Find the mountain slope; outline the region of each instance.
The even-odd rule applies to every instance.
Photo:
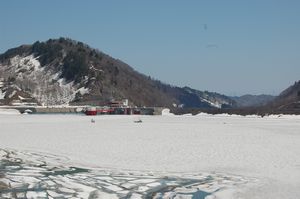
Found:
[[[269,95],[242,95],[244,96],[236,97],[232,97],[230,98],[237,102],[237,107],[256,107],[265,105],[275,99],[275,96]]]
[[[9,50],[0,56],[0,99],[1,104],[12,104],[13,99],[16,101],[21,101],[25,98],[43,105],[80,104],[85,104],[104,105],[111,100],[129,99],[131,105],[138,106],[163,106],[170,107],[174,106],[195,107],[230,107],[235,106],[235,102],[226,96],[215,93],[207,92],[203,92],[188,88],[182,88],[165,84],[153,79],[138,72],[125,63],[109,56],[80,42],[64,38],[58,39],[51,39],[45,42],[36,42],[32,45],[25,45]]]
[[[297,82],[295,82],[294,85],[293,85],[281,92],[279,96],[275,98],[272,102],[267,105],[273,109],[291,112],[300,112],[300,81]]]

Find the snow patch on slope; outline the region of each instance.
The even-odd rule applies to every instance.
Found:
[[[1,77],[0,79],[0,100],[3,99],[4,99],[6,91],[5,93],[5,90],[3,93],[2,89],[4,85],[3,79]]]
[[[41,68],[39,61],[32,55],[31,55],[24,57],[18,55],[10,59],[10,64],[12,69],[13,67],[15,70],[15,72],[19,72],[23,69],[28,70],[37,70]]]
[[[8,97],[8,98],[12,98],[17,92],[15,89]]]
[[[88,94],[89,93],[89,89],[84,87],[82,87],[78,89],[76,93],[79,92],[80,92],[81,95]]]
[[[222,107],[222,103],[220,103],[217,101],[213,102],[203,98],[201,98],[201,101],[206,102],[212,106],[217,108],[221,108]]]
[[[81,95],[87,94],[89,90],[83,87],[79,88],[74,82],[67,82],[61,77],[61,73],[58,71],[54,71],[53,67],[54,68],[58,67],[42,66],[38,60],[38,57],[34,57],[34,55],[22,56],[17,55],[9,60],[9,65],[2,67],[8,69],[0,71],[0,72],[4,73],[4,77],[15,77],[15,84],[17,88],[31,94],[35,98],[43,105],[67,105],[74,100],[77,92],[80,92]],[[2,90],[0,93],[0,98],[4,98]]]
[[[0,100],[3,99],[4,99],[6,92],[2,92],[1,88],[0,91]]]
[[[216,97],[204,96],[207,98],[203,98],[202,96],[201,101],[204,102],[205,102],[209,104],[214,107],[218,108],[222,108],[222,105],[229,105],[231,104],[227,102],[227,101],[217,97],[215,98]]]

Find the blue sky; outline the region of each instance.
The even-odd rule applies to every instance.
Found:
[[[55,0],[49,1],[29,0],[25,1],[9,0],[2,0],[0,4],[0,53],[22,44],[30,44],[38,40],[44,41],[50,38],[67,37],[81,41],[129,64],[138,71],[167,83],[180,86],[189,86],[196,89],[214,91],[229,95],[256,94],[277,94],[287,87],[300,79],[300,1],[296,0],[182,0],[105,0],[81,0]]]

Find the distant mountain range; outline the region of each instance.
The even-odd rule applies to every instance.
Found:
[[[236,103],[237,107],[254,107],[263,106],[267,104],[276,98],[275,96],[269,95],[252,95],[248,94],[238,97],[231,97]]]
[[[84,43],[65,38],[51,39],[45,42],[38,41],[31,45],[23,45],[19,47],[11,49],[0,55],[0,104],[6,104],[35,103],[43,105],[81,104],[104,105],[109,101],[116,100],[128,99],[131,106],[152,106],[175,107],[188,107],[209,108],[236,107],[235,101],[228,97],[217,93],[205,91],[200,91],[186,87],[182,88],[165,84],[148,76],[141,74],[125,63],[117,59],[111,57],[98,50],[91,48]]]
[[[66,38],[61,38],[57,39],[50,39],[44,43],[38,41],[31,45],[24,45],[11,49],[0,55],[0,105],[20,105],[24,104],[53,105],[106,105],[109,101],[116,100],[128,99],[131,106],[157,106],[174,108],[227,109],[239,109],[245,107],[250,108],[269,110],[298,110],[299,106],[300,86],[300,82],[296,82],[295,84],[284,91],[277,97],[266,95],[246,95],[239,97],[229,97],[218,93],[206,91],[201,91],[187,87],[179,87],[166,84],[149,76],[147,76],[136,71],[129,65],[83,43]]]

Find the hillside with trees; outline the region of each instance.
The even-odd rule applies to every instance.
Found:
[[[11,49],[0,55],[0,77],[6,85],[0,88],[3,98],[0,102],[3,104],[10,103],[11,99],[24,98],[23,94],[19,96],[15,91],[18,90],[30,96],[40,104],[46,105],[74,104],[105,105],[109,101],[113,99],[117,100],[126,99],[134,106],[152,106],[175,107],[218,108],[235,106],[235,101],[226,96],[217,93],[205,91],[206,92],[199,91],[186,87],[183,88],[163,83],[160,81],[135,71],[131,66],[83,43],[66,38],[61,38],[57,39],[50,39],[44,43],[38,41],[31,45],[23,45],[19,47]]]

